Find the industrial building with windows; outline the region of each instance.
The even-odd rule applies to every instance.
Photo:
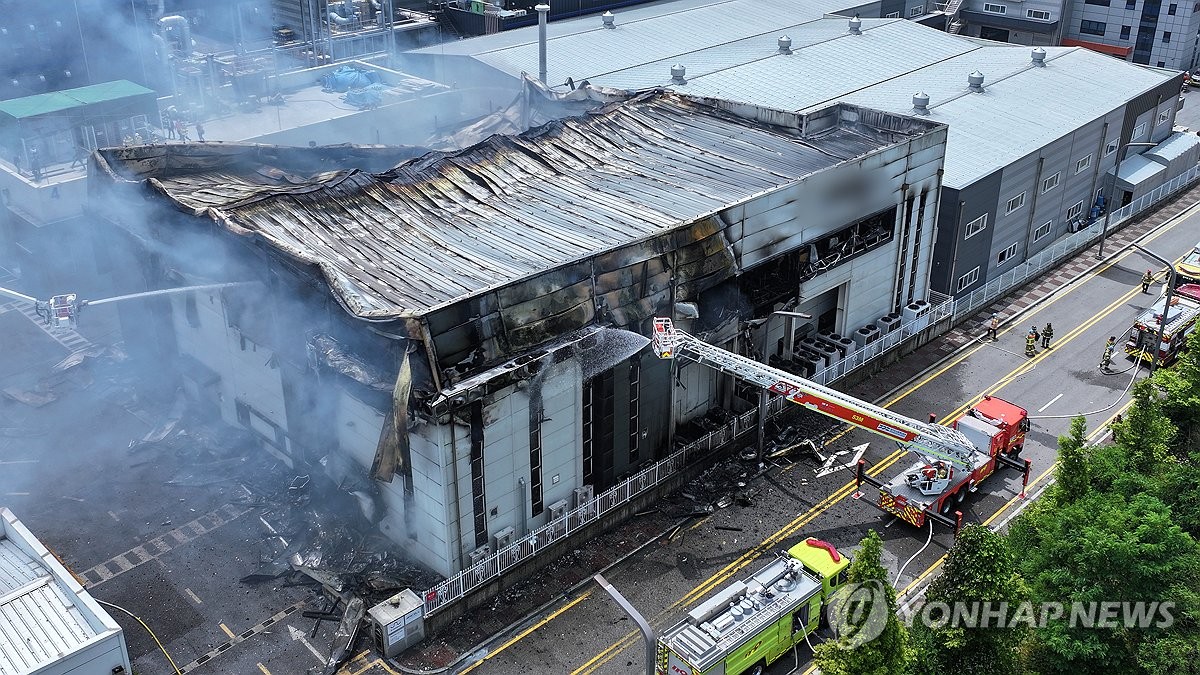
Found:
[[[848,333],[925,296],[947,129],[937,121],[838,103],[802,114],[659,91],[618,96],[594,110],[514,136],[497,135],[460,152],[427,154],[383,171],[387,149],[283,148],[235,145],[118,148],[99,152],[90,182],[93,205],[130,243],[112,254],[130,289],[252,279],[262,283],[119,306],[130,352],[180,366],[183,388],[198,406],[257,433],[268,451],[338,482],[371,474],[381,530],[434,571],[450,575],[668,453],[674,429],[718,407],[744,412],[758,400],[699,364],[673,369],[644,349],[655,316],[675,316],[684,328],[742,353],[781,356],[788,322],[768,320],[779,309],[809,313],[816,328]],[[803,373],[814,364],[792,363]]]
[[[839,101],[945,123],[950,128],[930,288],[953,296],[971,292],[1087,222],[1104,193],[1112,191],[1119,206],[1179,174],[1137,171],[1149,143],[1195,144],[1197,137],[1171,139],[1182,74],[1132,65],[1080,47],[1025,47],[960,37],[901,20],[830,17],[805,18],[776,11],[767,0],[737,0],[699,5],[682,0],[618,13],[608,25],[594,17],[548,24],[547,84],[564,89],[581,82],[622,89],[661,86],[692,95],[714,97],[803,113]],[[495,84],[506,79],[516,87],[521,75],[539,70],[537,32],[531,28],[405,53],[401,62],[406,70],[437,80],[450,71]],[[1131,156],[1113,181],[1114,168],[1127,152]]]
[[[1138,64],[1178,70],[1191,70],[1197,67],[1200,42],[1200,4],[1187,0],[1063,0],[1067,16],[1062,34],[1062,44],[1084,46]]]

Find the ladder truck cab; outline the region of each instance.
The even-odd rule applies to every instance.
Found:
[[[1185,284],[1174,290],[1170,305],[1166,312],[1166,323],[1157,355],[1157,365],[1167,365],[1173,362],[1186,344],[1187,337],[1196,329],[1200,313],[1200,284]],[[1155,301],[1152,306],[1141,313],[1130,330],[1125,345],[1125,353],[1133,358],[1148,362],[1152,357],[1154,344],[1157,340],[1160,324],[1163,320],[1165,294]]]
[[[963,455],[964,463],[957,464],[943,460],[916,463],[891,481],[883,483],[865,475],[862,464],[859,468],[859,481],[875,484],[879,492],[878,507],[917,527],[923,527],[928,517],[949,516],[968,494],[976,491],[980,483],[1003,464],[1026,471],[1028,464],[1020,464],[1015,457],[1021,451],[1030,424],[1026,410],[1005,400],[990,396],[986,396],[952,425],[970,444],[974,452]],[[957,529],[961,522],[957,515],[952,525]]]
[[[764,668],[800,644],[819,627],[825,606],[834,591],[845,583],[850,561],[827,542],[809,538],[792,547],[745,580],[732,583],[690,611],[686,618],[662,634],[657,644],[656,675],[739,675],[743,673],[762,673]]]
[[[1000,465],[1021,469],[1027,486],[1031,463],[1016,460],[1030,424],[1026,410],[996,397],[986,397],[952,427],[916,420],[746,357],[723,350],[676,329],[669,318],[655,318],[652,345],[659,358],[685,358],[759,386],[811,410],[886,437],[922,459],[886,484],[867,474],[863,460],[857,464],[858,487],[864,482],[879,488],[879,508],[919,528],[930,518],[958,531],[962,514],[952,508]],[[862,497],[861,489],[854,497]]]

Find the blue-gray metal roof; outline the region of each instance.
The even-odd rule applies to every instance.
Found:
[[[1078,47],[1048,47],[1044,68],[1032,65],[1029,46],[1009,45],[955,36],[908,21],[892,19],[862,19],[862,35],[849,35],[846,17],[817,17],[845,6],[844,0],[786,8],[768,0],[729,0],[714,3],[680,0],[616,14],[617,29],[603,29],[597,16],[550,24],[548,83],[557,84],[572,79],[610,87],[632,89],[661,86],[696,95],[721,98],[784,110],[813,110],[838,101],[904,114],[912,113],[912,95],[919,90],[930,94],[931,118],[949,125],[944,184],[959,189],[1099,118],[1175,76],[1172,72],[1138,66]],[[522,35],[490,36],[458,43],[451,48],[513,75],[538,72],[536,27],[512,32]],[[985,92],[968,96],[966,76],[976,68],[985,74]],[[671,84],[670,67],[675,64],[686,66],[686,84]],[[777,39],[785,33],[793,39],[792,55],[778,54]],[[437,54],[438,46],[422,51]]]
[[[1193,133],[1175,132],[1155,147],[1142,154],[1149,156],[1156,157],[1168,164],[1172,161],[1185,155],[1198,145],[1200,145],[1200,137]]]
[[[1029,46],[986,46],[930,65],[914,73],[845,95],[841,100],[894,112],[912,113],[912,94],[920,90],[930,95],[930,119],[949,124],[944,182],[949,187],[962,188],[1115,110],[1134,97],[1169,80],[1174,75],[1133,65],[1083,48],[1048,48],[1044,68],[1032,65]],[[969,92],[966,75],[977,69],[985,75],[983,93]]]
[[[809,22],[825,13],[838,11],[846,6],[845,0],[805,0],[803,8],[783,5],[776,0],[677,0],[673,2],[623,9],[615,13],[616,29],[605,29],[599,16],[591,16],[547,23],[548,83],[561,85],[571,76],[576,82],[604,73],[689,54],[715,45],[726,44],[757,36],[766,36],[773,45],[775,38],[795,26]],[[509,74],[539,73],[537,26],[519,29],[421,49],[412,53],[470,56]]]

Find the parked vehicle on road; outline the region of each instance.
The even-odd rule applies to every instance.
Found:
[[[663,633],[657,641],[656,675],[760,674],[782,656],[808,640],[808,636],[819,628],[831,597],[845,582],[850,561],[827,542],[810,538],[792,547],[745,580],[734,582],[690,611],[685,619]]]
[[[765,389],[809,409],[888,438],[921,459],[887,484],[867,474],[862,459],[856,467],[860,492],[864,482],[879,488],[878,508],[920,528],[931,518],[957,531],[961,525],[961,512],[953,508],[999,467],[1006,466],[1022,470],[1027,485],[1031,463],[1017,459],[1030,425],[1026,409],[995,397],[986,396],[952,426],[920,421],[707,343],[674,328],[669,318],[654,319],[653,347],[660,358],[686,358]]]
[[[1168,365],[1176,359],[1180,351],[1186,347],[1187,336],[1196,330],[1200,313],[1200,284],[1184,284],[1174,290],[1169,307],[1164,307],[1165,293],[1138,316],[1128,334],[1124,351],[1131,358],[1147,362],[1157,357],[1157,365]],[[1160,327],[1165,318],[1166,325],[1162,329],[1162,340],[1155,354],[1153,347],[1158,338]]]

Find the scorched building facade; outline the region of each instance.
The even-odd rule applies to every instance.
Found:
[[[673,368],[644,349],[654,316],[674,316],[682,326],[712,342],[765,359],[782,354],[785,323],[799,337],[820,329],[848,333],[926,295],[947,127],[934,121],[840,104],[803,115],[652,90],[513,136],[496,136],[456,153],[431,153],[404,161],[402,150],[229,145],[133,147],[105,150],[93,157],[92,202],[126,244],[112,254],[130,290],[229,281],[254,283],[120,307],[132,354],[178,365],[179,383],[196,406],[255,431],[268,451],[339,482],[370,476],[379,528],[416,558],[442,574],[454,573],[669,452],[673,428],[720,406],[743,411],[736,386],[698,365]],[[811,314],[806,324],[768,320],[780,309]],[[394,168],[370,168],[390,157]]]

